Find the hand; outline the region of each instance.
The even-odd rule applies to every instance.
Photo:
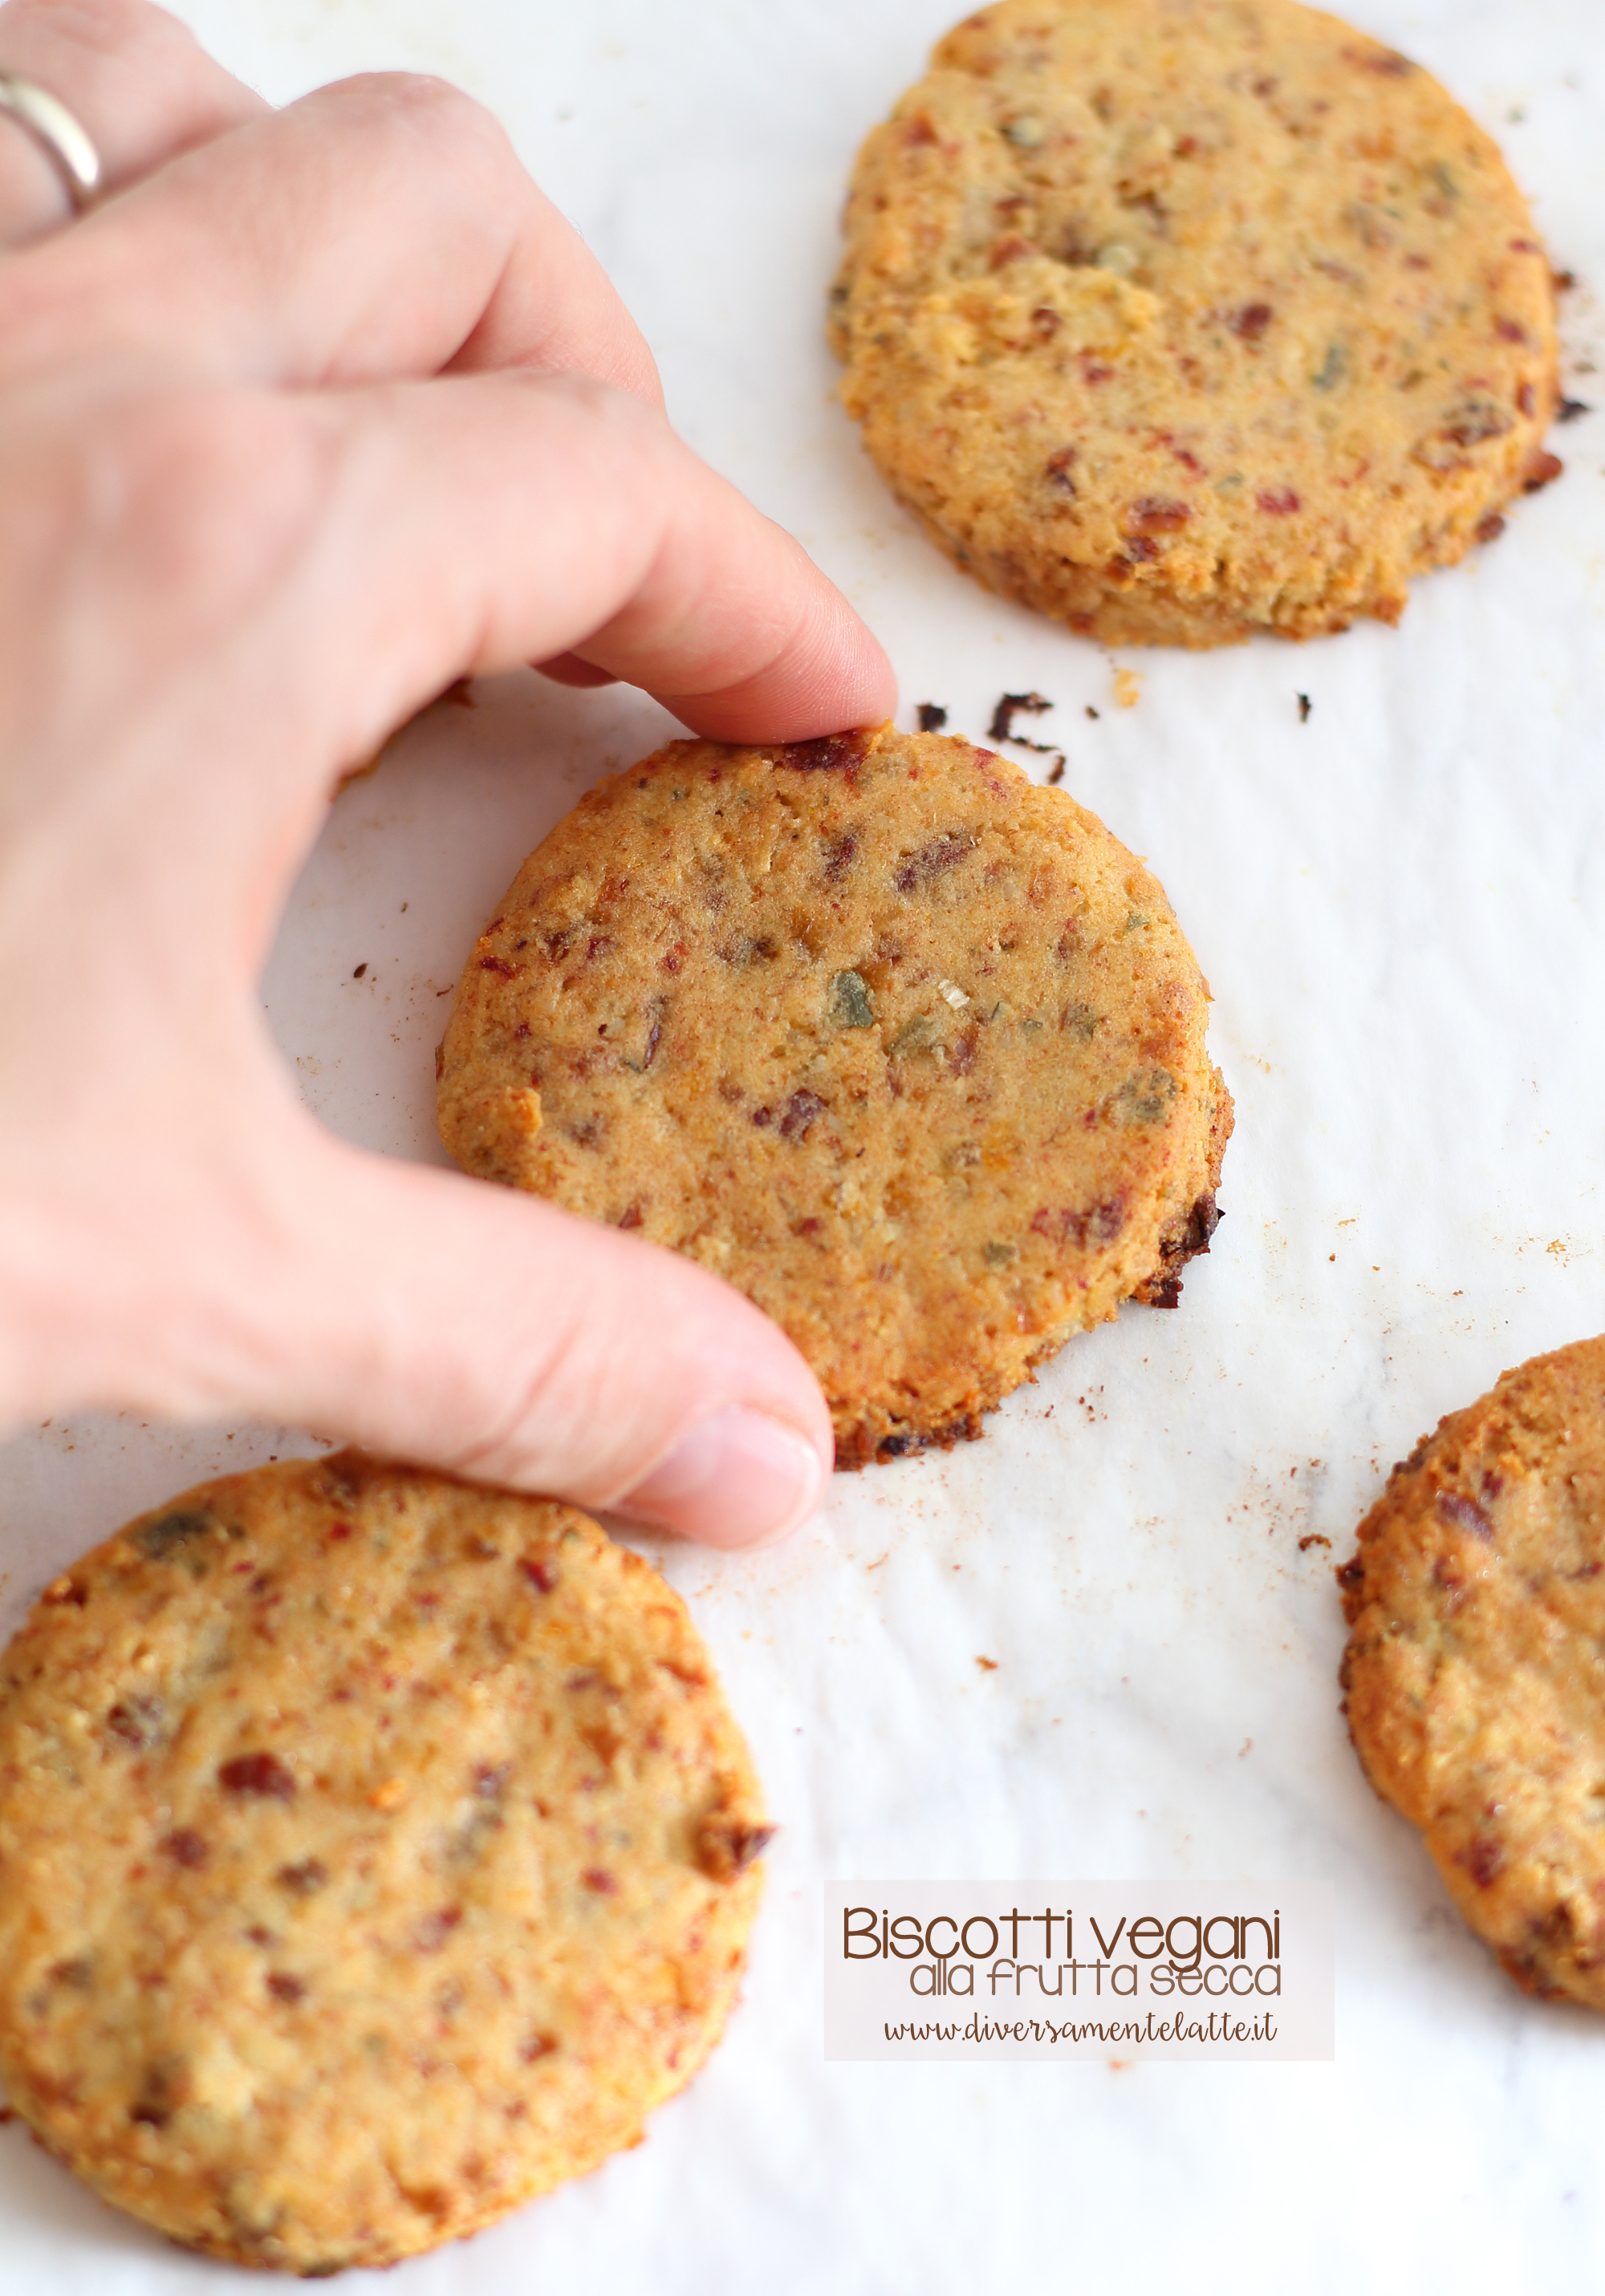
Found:
[[[0,66],[46,85],[100,142],[111,197],[75,222],[51,163],[14,120],[0,122],[0,1424],[88,1405],[284,1421],[732,1545],[783,1530],[816,1500],[831,1461],[830,1422],[812,1376],[786,1338],[744,1300],[692,1265],[532,1200],[359,1152],[324,1134],[303,1109],[262,1025],[256,987],[290,883],[318,833],[338,777],[453,679],[538,660],[570,681],[632,680],[702,734],[746,740],[801,738],[886,716],[894,697],[885,657],[802,551],[701,464],[668,429],[650,353],[584,246],[520,170],[492,119],[444,85],[389,76],[346,82],[272,113],[143,0],[14,0],[0,10]]]

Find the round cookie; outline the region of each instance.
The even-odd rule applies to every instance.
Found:
[[[1232,1102],[1204,1047],[1208,988],[1156,881],[1088,812],[968,742],[883,729],[781,748],[679,742],[588,794],[528,859],[468,960],[439,1059],[440,1133],[459,1163],[688,1254],[737,1285],[789,1332],[821,1378],[844,1466],[979,1432],[979,1418],[1066,1340],[1134,1296],[1174,1305],[1182,1261],[1208,1245]]]
[[[730,2009],[760,1887],[760,1790],[683,1603],[650,1569],[575,1510],[345,1453],[204,1484],[129,1525],[52,1586],[0,1662],[0,2079],[37,2137],[107,2200],[210,2255],[312,2275],[387,2262],[475,2230],[640,2137],[643,2117],[695,2073]]]
[[[1552,276],[1527,212],[1495,146],[1425,71],[1346,24],[1285,0],[1003,0],[962,24],[937,46],[929,73],[866,140],[854,174],[831,336],[848,369],[841,393],[879,469],[944,549],[987,586],[1110,642],[1214,645],[1265,629],[1299,638],[1402,612],[1408,579],[1498,532],[1502,505],[1560,472],[1540,444],[1559,398]]]
[[[1351,1736],[1373,1786],[1420,1829],[1461,1912],[1523,1988],[1605,2010],[1605,1339],[1579,1343],[1504,1374],[1491,1394],[1445,1420],[1392,1474],[1382,1497],[1360,1526],[1357,1555],[1338,1573],[1351,1631],[1342,1672]]]

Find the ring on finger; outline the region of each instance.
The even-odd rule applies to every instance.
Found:
[[[16,119],[30,131],[57,167],[77,211],[81,213],[93,202],[102,182],[102,165],[97,148],[78,119],[60,100],[32,80],[0,70],[0,111]]]

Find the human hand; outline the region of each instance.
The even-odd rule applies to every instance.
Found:
[[[88,1405],[283,1421],[733,1545],[782,1530],[814,1503],[831,1463],[829,1415],[801,1357],[749,1302],[692,1265],[536,1201],[361,1152],[327,1136],[302,1107],[262,1024],[257,985],[286,897],[340,775],[454,678],[538,661],[573,683],[617,676],[647,688],[698,733],[745,740],[799,739],[887,715],[892,678],[876,644],[800,549],[693,457],[668,429],[650,354],[595,263],[522,172],[489,115],[440,84],[392,77],[350,80],[272,113],[144,0],[12,0],[0,10],[0,69],[37,79],[78,114],[103,154],[108,198],[77,221],[50,161],[13,119],[0,119],[0,1425]]]

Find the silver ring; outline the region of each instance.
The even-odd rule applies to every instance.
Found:
[[[75,210],[81,213],[91,204],[102,183],[102,166],[95,145],[74,114],[48,91],[25,78],[0,71],[0,111],[10,114],[29,128],[55,163],[66,184]]]

